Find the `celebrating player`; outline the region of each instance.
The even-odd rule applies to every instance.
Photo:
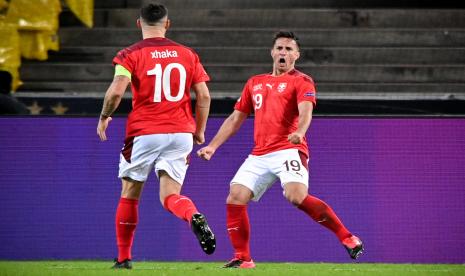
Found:
[[[258,201],[263,194],[270,188],[278,177],[287,200],[306,213],[314,220],[332,231],[347,250],[351,258],[356,259],[363,251],[362,241],[348,231],[334,212],[325,202],[308,194],[308,148],[305,135],[311,121],[313,109],[316,103],[316,92],[313,80],[308,76],[294,68],[295,62],[300,56],[298,38],[291,32],[279,32],[275,35],[271,54],[273,61],[273,71],[270,73],[253,76],[247,82],[238,101],[235,105],[233,113],[226,119],[211,142],[196,153],[201,157],[209,161],[217,149],[230,137],[236,133],[248,115],[254,110],[254,137],[255,145],[251,153],[239,169],[231,181],[229,194],[227,198],[227,228],[230,240],[235,251],[233,259],[223,266],[227,268],[254,268],[255,264],[252,259],[249,248],[250,229],[247,206],[250,200]]]
[[[197,54],[191,49],[166,38],[165,34],[170,25],[167,9],[163,5],[147,4],[141,8],[140,17],[137,21],[137,25],[142,31],[143,40],[119,52],[113,60],[115,67],[115,76],[105,95],[103,106],[96,132],[102,141],[107,140],[106,132],[112,113],[116,110],[129,83],[131,83],[133,97],[132,110],[128,117],[124,145],[120,155],[119,176],[122,181],[122,193],[116,212],[116,231],[118,255],[113,268],[132,269],[131,256],[131,249],[138,218],[138,204],[144,184],[150,172],[154,169],[160,183],[159,196],[162,206],[182,220],[188,221],[204,252],[211,255],[214,251],[216,244],[215,238],[207,223],[205,216],[199,213],[192,200],[180,194],[194,142],[201,145],[205,141],[204,134],[210,106],[210,96],[206,82],[209,78],[202,65]],[[191,88],[196,92],[195,121],[192,115],[190,93]]]

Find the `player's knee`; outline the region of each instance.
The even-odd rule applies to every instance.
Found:
[[[283,194],[286,199],[291,203],[296,206],[300,205],[307,196],[308,194],[308,188],[304,184],[300,183],[289,182],[284,185],[284,189]]]
[[[229,194],[226,200],[227,204],[239,204],[243,205],[248,203],[251,199],[253,195],[251,191],[246,187],[242,185],[231,185]]]
[[[234,192],[230,192],[226,200],[227,204],[238,204],[242,205],[247,203],[249,201],[240,193]]]
[[[296,206],[300,205],[303,202],[304,198],[304,197],[297,195],[286,195],[286,199],[291,203]]]
[[[121,197],[125,198],[134,199],[140,199],[140,198],[144,184],[143,182],[136,181],[129,178],[123,178],[122,182],[122,186]]]
[[[299,191],[285,191],[284,194],[285,198],[291,203],[296,206],[300,205],[306,197],[307,195],[306,193]]]

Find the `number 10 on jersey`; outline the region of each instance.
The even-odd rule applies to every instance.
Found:
[[[167,101],[176,102],[181,100],[184,94],[184,90],[186,82],[186,71],[183,65],[178,63],[169,63],[163,70],[161,64],[156,64],[154,69],[147,71],[147,75],[155,75],[154,94],[154,102],[161,102],[161,96],[162,90]],[[173,69],[179,70],[179,80],[174,80],[179,82],[179,90],[174,98],[171,94],[171,73]]]

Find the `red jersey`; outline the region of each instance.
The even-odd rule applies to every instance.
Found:
[[[121,50],[113,60],[113,64],[118,64],[126,68],[131,74],[131,85],[133,97],[132,104],[132,110],[128,116],[126,132],[126,137],[131,137],[148,134],[165,133],[178,133],[183,132],[194,133],[196,129],[195,121],[192,112],[190,94],[190,89],[193,84],[210,80],[200,61],[198,55],[191,49],[166,38],[157,37],[145,39]]]
[[[299,118],[298,104],[303,101],[309,101],[316,105],[316,92],[314,83],[312,78],[294,69],[287,73],[280,76],[273,76],[270,74],[263,74],[254,76],[249,79],[246,84],[239,99],[234,108],[239,111],[249,114],[253,111],[255,112],[254,127],[254,141],[255,145],[252,154],[255,155],[262,155],[284,149],[295,148],[308,156],[308,148],[305,136],[303,143],[295,145],[288,141],[288,135],[294,132],[298,129],[298,116]]]

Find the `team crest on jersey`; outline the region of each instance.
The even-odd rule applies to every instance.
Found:
[[[287,83],[280,83],[277,88],[277,90],[280,94],[281,93],[286,89],[287,85]]]
[[[253,92],[257,91],[258,90],[262,90],[262,84],[257,84],[253,86]]]

